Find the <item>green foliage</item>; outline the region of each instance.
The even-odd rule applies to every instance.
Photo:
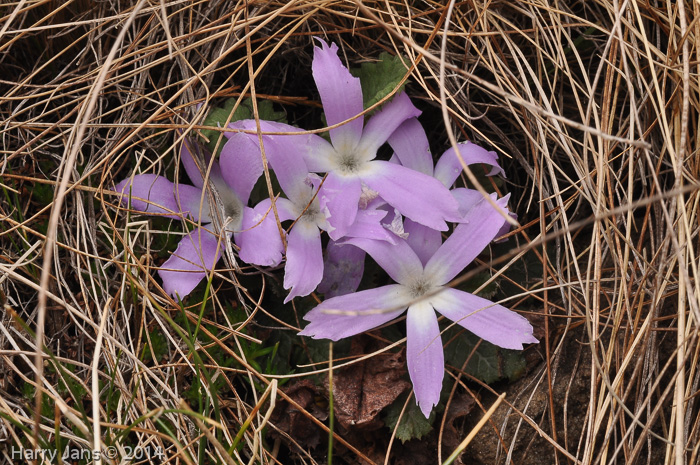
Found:
[[[202,123],[203,126],[224,127],[227,122],[232,122],[247,119],[252,119],[254,116],[252,100],[248,98],[242,101],[236,109],[235,106],[238,98],[230,98],[225,102],[223,107],[216,107],[212,109]],[[265,120],[281,122],[286,122],[286,116],[284,112],[275,111],[272,102],[267,100],[258,100],[258,112],[260,120]],[[206,147],[213,153],[218,156],[225,142],[223,133],[219,131],[206,129],[201,131],[202,135],[206,138],[205,143]]]
[[[407,394],[401,394],[390,406],[386,408],[384,421],[389,428],[396,430],[396,437],[404,442],[414,439],[420,439],[431,431],[436,415],[436,408],[431,412],[430,417],[426,419],[417,404],[414,397],[410,399],[402,417],[401,412],[406,401]]]
[[[161,331],[160,326],[155,329],[148,332],[150,341],[146,338],[141,357],[141,360],[147,363],[153,359],[159,360],[168,353],[169,348],[167,339]]]
[[[317,339],[305,338],[306,353],[311,359],[313,363],[328,363],[328,348],[330,341],[326,339]],[[334,357],[338,358],[350,353],[350,349],[352,338],[349,337],[335,342],[333,342],[333,347]],[[308,362],[300,362],[302,363],[309,363]]]
[[[392,92],[399,84],[407,72],[406,68],[399,56],[393,56],[383,51],[379,56],[379,61],[370,63],[363,63],[360,68],[354,68],[349,71],[354,76],[360,78],[362,87],[364,108],[368,108],[381,100]]]
[[[49,184],[45,184],[37,182],[33,186],[31,190],[32,197],[39,205],[44,206],[49,204],[53,201],[54,197],[54,190],[53,186]]]
[[[491,276],[488,272],[481,272],[474,275],[473,277],[458,285],[457,288],[466,292],[472,293],[482,285],[489,280]],[[497,291],[497,286],[495,281],[492,281],[477,294],[480,296],[487,299],[492,299]]]
[[[443,333],[443,341],[446,345],[445,350],[445,359],[446,363],[460,369],[464,366],[465,372],[486,383],[492,383],[500,380],[507,379],[512,382],[522,376],[526,368],[526,363],[522,351],[510,350],[501,348],[485,341],[459,326],[455,325]],[[474,350],[478,343],[478,348]]]

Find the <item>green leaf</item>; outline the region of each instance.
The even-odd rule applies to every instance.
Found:
[[[487,272],[481,272],[475,274],[473,277],[458,285],[457,288],[469,293],[475,293],[476,288],[477,289],[489,280],[492,276]],[[487,299],[492,299],[497,291],[497,286],[495,280],[494,280],[481,290],[478,294],[480,296]]]
[[[383,51],[379,56],[379,61],[370,63],[363,63],[360,68],[351,69],[350,72],[353,76],[360,78],[362,88],[364,109],[368,108],[378,102],[391,93],[394,89],[401,81],[407,72],[407,69],[399,56],[393,56]]]
[[[201,124],[205,126],[222,127],[228,122],[232,122],[247,119],[251,119],[254,115],[252,101],[249,97],[243,100],[238,107],[234,109],[236,104],[237,98],[231,98],[226,100],[223,107],[214,107]],[[284,112],[274,111],[273,102],[268,100],[258,100],[258,112],[260,120],[267,120],[286,123],[286,116]],[[206,129],[201,131],[202,135],[206,138],[205,142],[208,149],[213,153],[218,144],[218,148],[215,155],[218,156],[225,142],[223,133],[219,131]]]
[[[480,338],[459,326],[454,326],[443,333],[443,340],[446,344],[445,351],[445,357],[446,363],[460,369],[464,366],[466,360],[465,372],[487,383],[492,383],[506,378],[511,382],[521,377],[526,369],[526,363],[522,351],[504,349],[483,340],[475,351],[474,347],[479,343]]]
[[[431,412],[430,416],[427,420],[416,403],[415,398],[410,399],[402,417],[401,412],[406,401],[407,394],[401,394],[391,405],[386,408],[385,424],[391,429],[396,429],[396,437],[404,442],[414,439],[420,439],[431,431],[436,415],[436,408]],[[399,417],[401,421],[397,424]]]

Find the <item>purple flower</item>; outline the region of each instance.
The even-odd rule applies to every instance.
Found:
[[[398,161],[404,166],[436,178],[446,187],[450,188],[455,182],[463,170],[462,164],[454,147],[450,148],[442,154],[435,166],[430,151],[428,139],[424,129],[417,118],[409,118],[389,137],[388,142],[395,153],[391,161]],[[405,230],[409,233],[408,242],[417,250],[423,250],[425,257],[421,256],[421,260],[428,257],[441,245],[441,236],[439,231],[417,224],[408,218],[405,222]],[[457,144],[459,154],[466,165],[482,164],[492,166],[488,176],[500,175],[505,176],[504,172],[498,163],[498,155],[470,142]],[[455,188],[450,191],[459,204],[459,216],[464,218],[474,205],[483,200],[482,194],[476,190],[465,188]],[[504,222],[503,226],[495,237],[500,237],[508,232],[511,224]],[[414,246],[415,241],[425,242],[423,246],[419,247]],[[509,211],[509,216],[517,218],[515,214]]]
[[[366,251],[398,283],[329,299],[313,309],[304,318],[311,323],[299,334],[319,338],[337,340],[369,330],[388,322],[402,314],[407,309],[407,363],[417,402],[426,418],[439,400],[443,377],[444,357],[436,311],[493,344],[510,349],[522,349],[524,343],[536,343],[531,325],[524,317],[486,299],[445,286],[491,242],[505,220],[487,201],[483,200],[472,208],[464,220],[444,243],[437,248],[425,262],[418,255],[427,253],[418,242],[414,244],[415,250],[404,240],[394,245],[384,242],[362,239],[349,239],[345,241]],[[508,197],[495,201],[504,210]]]
[[[326,255],[324,259],[324,271],[323,278],[318,286],[318,292],[322,293],[327,298],[344,295],[356,291],[360,284],[364,271],[365,252],[361,249],[350,244],[339,243],[331,240],[326,247]]]
[[[284,288],[290,290],[285,303],[297,296],[305,296],[313,292],[321,281],[324,273],[324,264],[320,231],[326,231],[330,229],[327,209],[322,208],[319,199],[325,194],[319,176],[309,173],[300,150],[289,150],[300,137],[296,135],[264,135],[263,142],[266,156],[284,193],[288,198],[277,198],[276,204],[281,222],[293,219],[294,223],[288,235],[284,282]],[[348,227],[347,236],[366,238],[396,242],[393,234],[381,226],[380,221],[388,212],[371,210],[358,212],[354,222]],[[261,129],[266,132],[288,132],[292,129],[286,125],[267,121],[260,121]],[[249,130],[255,128],[255,121],[242,121],[236,123],[236,128]],[[256,135],[247,135],[255,146],[259,143]],[[269,199],[264,204],[269,205]]]
[[[204,192],[205,181],[203,175],[209,168],[210,160],[205,160],[205,166],[199,166],[185,143],[181,147],[181,161],[194,186],[173,183],[164,177],[150,174],[135,175],[122,181],[115,186],[115,191],[124,195],[121,200],[124,205],[130,203],[134,210],[176,219],[186,217],[199,225],[180,241],[177,249],[159,270],[164,289],[168,294],[182,298],[188,295],[215,265],[228,239],[233,235],[236,244],[240,247],[239,256],[245,262],[263,266],[274,266],[281,261],[283,248],[273,215],[268,214],[268,206],[262,203],[252,209],[246,206],[252,188],[263,171],[258,149],[246,138],[235,137],[223,146],[221,165],[215,161],[211,162],[211,169],[208,175],[208,188],[215,189],[221,201],[221,211],[215,213],[225,223],[223,231],[213,231],[213,215],[210,210],[208,194]]]
[[[402,165],[435,178],[448,188],[452,186],[462,172],[463,168],[456,150],[452,147],[445,151],[434,167],[427,136],[420,122],[415,117],[407,120],[389,137],[388,142],[395,153],[395,157]],[[498,175],[505,176],[504,172],[498,163],[498,155],[470,142],[456,144],[465,165],[482,164],[492,166],[488,176]],[[461,216],[465,215],[475,203],[479,202],[483,197],[478,191],[464,188],[457,188],[450,191],[459,203]]]
[[[399,165],[375,159],[378,150],[404,121],[420,113],[405,94],[398,94],[379,111],[365,125],[363,116],[356,117],[363,112],[363,97],[359,79],[352,76],[337,56],[337,46],[320,41],[321,47],[315,47],[312,66],[313,76],[321,97],[327,123],[331,126],[353,119],[330,130],[331,143],[318,136],[304,138],[306,147],[299,147],[311,172],[328,173],[324,183],[324,191],[319,200],[322,208],[328,208],[329,236],[336,240],[346,235],[358,212],[358,205],[364,191],[375,191],[388,203],[413,220],[437,230],[447,230],[446,219],[451,220],[456,216],[458,207],[454,199],[440,182],[431,177]]]

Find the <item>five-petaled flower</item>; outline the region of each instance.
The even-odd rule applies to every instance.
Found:
[[[418,255],[426,255],[425,250],[415,250],[405,241],[400,241],[395,245],[367,239],[348,239],[347,242],[364,250],[398,283],[328,299],[310,311],[304,318],[311,323],[298,334],[319,338],[338,340],[375,328],[396,318],[408,308],[407,321],[407,363],[417,402],[426,418],[439,400],[443,377],[444,357],[438,323],[434,310],[489,342],[508,349],[522,349],[524,343],[536,343],[530,323],[522,316],[488,300],[447,286],[494,238],[505,221],[504,216],[484,199],[474,206],[450,236],[425,262]],[[495,203],[504,210],[508,197],[504,197]]]
[[[244,262],[264,266],[278,265],[282,259],[283,245],[273,216],[269,214],[267,203],[260,203],[253,209],[246,205],[254,185],[263,171],[262,162],[251,141],[241,138],[226,143],[222,150],[221,163],[204,156],[201,167],[184,142],[181,146],[181,161],[194,186],[173,183],[164,177],[150,174],[135,175],[122,181],[115,186],[115,191],[122,194],[121,201],[137,211],[176,219],[186,217],[195,223],[194,229],[181,240],[177,249],[159,270],[164,289],[168,294],[182,298],[188,295],[215,265],[219,258],[227,240],[233,235],[235,243],[240,247],[239,256]],[[212,211],[206,187],[215,189],[221,205]],[[218,215],[223,231],[214,231],[213,215]]]
[[[289,150],[298,146],[295,142],[308,139],[303,136],[291,135],[264,135],[263,142],[265,153],[280,185],[287,198],[277,198],[276,203],[280,221],[294,220],[287,239],[285,273],[283,287],[291,290],[284,302],[286,303],[296,296],[305,296],[314,291],[322,279],[324,272],[324,265],[321,236],[320,232],[331,230],[328,219],[332,215],[327,208],[322,208],[319,199],[325,195],[325,188],[317,175],[309,173],[300,150]],[[363,210],[358,212],[353,223],[347,229],[345,236],[376,239],[395,243],[395,236],[379,223],[388,212],[376,210]],[[250,154],[245,156],[261,156],[257,135],[239,132],[230,135],[229,143],[237,144],[241,150],[253,150],[254,154]],[[260,121],[261,129],[266,132],[285,131],[295,132],[297,129],[279,123]],[[236,123],[235,128],[252,131],[256,126],[254,121],[247,120]],[[232,153],[222,153],[222,162],[230,157],[237,156]],[[270,205],[270,200],[266,199],[260,205]],[[238,141],[248,138],[244,145]]]
[[[328,211],[329,235],[335,241],[345,236],[355,221],[363,193],[373,192],[408,218],[437,230],[447,230],[447,222],[456,219],[458,215],[458,205],[445,186],[432,177],[400,165],[376,159],[378,150],[404,121],[420,114],[406,94],[400,93],[387,103],[364,124],[363,110],[363,98],[360,80],[352,76],[336,54],[338,49],[335,44],[329,45],[319,40],[321,47],[315,48],[312,66],[313,76],[322,101],[327,124],[334,127],[330,130],[330,143],[318,135],[308,135],[301,137],[290,137],[287,149],[302,153],[309,171],[326,174],[323,193],[319,196],[320,206]]]

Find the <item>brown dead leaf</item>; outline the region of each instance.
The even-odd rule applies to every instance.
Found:
[[[444,436],[444,446],[443,453],[447,452],[448,456],[460,444],[463,438],[463,432],[455,426],[455,421],[470,414],[476,404],[474,398],[469,393],[461,393],[455,395],[450,403],[446,414]],[[461,456],[454,462],[457,464],[462,464]]]
[[[327,413],[317,405],[316,401],[320,396],[319,389],[310,381],[305,379],[294,382],[283,391],[303,409],[307,412],[305,413],[285,401],[279,402],[271,418],[272,422],[280,430],[285,432],[303,447],[313,448],[320,443],[322,431],[308,416],[309,414],[322,421],[327,419]]]
[[[353,428],[360,428],[366,430],[374,430],[384,425],[377,416],[381,410],[393,402],[402,392],[410,387],[410,383],[401,378],[406,371],[403,352],[396,353],[386,352],[374,356],[366,360],[333,372],[333,390],[335,415],[340,425],[346,430]],[[368,354],[382,348],[381,344],[368,336],[362,336],[353,338],[351,349],[351,354],[357,356]]]

